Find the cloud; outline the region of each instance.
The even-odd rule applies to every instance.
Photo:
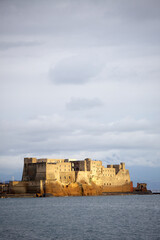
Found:
[[[151,76],[153,81],[157,80],[159,81],[160,74],[159,71],[159,64],[153,63],[156,59],[151,58],[146,59],[146,61],[139,58],[140,59],[134,59],[130,60],[126,59],[123,61],[122,59],[121,63],[115,63],[115,62],[111,65],[109,64],[106,69],[106,74],[108,78],[108,79],[112,80],[121,81],[150,81],[150,78]],[[114,63],[114,67],[113,65]]]
[[[159,1],[155,0],[151,1],[135,1],[132,3],[126,0],[121,2],[117,1],[85,1],[80,4],[76,1],[51,1],[45,2],[40,0],[37,4],[37,0],[32,4],[27,1],[21,1],[20,5],[18,0],[13,2],[10,1],[0,2],[1,5],[0,10],[1,20],[0,24],[1,34],[8,35],[10,34],[15,35],[45,36],[51,38],[55,46],[90,46],[122,45],[130,43],[134,45],[140,44],[141,45],[154,43],[158,45],[160,36],[159,35]]]
[[[47,4],[42,0],[32,2],[15,0],[16,1],[0,1],[0,34],[1,38],[0,45],[1,54],[0,65],[1,102],[0,107],[0,133],[1,165],[9,167],[10,162],[14,168],[20,164],[14,159],[21,159],[25,156],[46,157],[65,157],[82,158],[89,157],[117,163],[123,161],[131,165],[159,165],[160,161],[159,144],[160,144],[159,111],[160,96],[159,92],[160,64],[160,50],[159,46],[160,40],[160,18],[159,11],[160,1],[140,0],[130,1],[126,0],[116,1],[106,0],[96,1],[88,0],[80,2],[72,0],[48,0]]]
[[[144,119],[140,119],[136,120],[130,117],[127,117],[118,121],[112,122],[108,124],[110,130],[113,131],[124,132],[128,131],[126,132],[139,131],[148,131],[152,129],[153,129],[153,128],[148,120]]]
[[[42,115],[26,121],[6,121],[0,123],[1,129],[0,144],[0,168],[13,176],[15,169],[15,172],[23,166],[23,158],[27,156],[30,157],[66,158],[74,158],[83,159],[86,157],[90,157],[93,159],[102,160],[104,165],[114,163],[124,162],[130,166],[160,166],[160,153],[159,149],[160,137],[160,133],[155,131],[157,130],[156,124],[145,119],[133,119],[128,117],[114,122],[101,123],[93,119],[82,118],[74,114],[64,116],[55,114],[53,115]]]
[[[32,47],[37,46],[42,44],[41,42],[35,41],[16,41],[12,42],[6,41],[0,41],[0,50],[4,50],[3,51],[7,50],[11,48],[27,47]]]
[[[98,56],[93,54],[81,54],[63,59],[57,63],[54,67],[49,70],[49,76],[52,82],[56,84],[83,84],[88,82],[98,75],[102,70],[104,66],[104,64],[101,59],[97,60]]]
[[[67,109],[75,111],[84,110],[88,110],[94,108],[99,107],[103,105],[100,99],[96,98],[91,99],[81,98],[71,98],[71,99],[66,105]]]
[[[65,119],[65,116],[51,115],[53,116],[41,116],[23,123],[8,123],[1,124],[1,155],[11,154],[12,155],[30,152],[38,155],[51,153],[49,154],[64,152],[65,154],[69,151],[71,155],[81,151],[92,152],[97,152],[106,151],[110,149],[117,149],[122,150],[135,149],[135,151],[142,149],[148,149],[158,151],[160,139],[160,134],[158,133],[148,131],[148,127],[152,125],[145,120],[132,120],[134,119],[123,120],[118,124],[115,122],[103,124],[99,123],[93,119],[91,121],[87,119],[80,119],[74,115]],[[143,130],[140,128],[144,123]]]

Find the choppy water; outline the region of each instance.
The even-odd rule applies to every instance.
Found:
[[[70,197],[48,198],[34,198],[0,199],[0,239],[7,240],[13,239],[18,240],[36,240],[45,239],[49,240],[53,239],[77,240],[81,239],[88,240],[115,239],[150,239],[148,240],[160,239],[160,195],[153,195],[151,196],[109,196],[87,197]]]

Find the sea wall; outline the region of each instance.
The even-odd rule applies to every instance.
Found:
[[[62,183],[58,181],[53,181],[49,180],[43,181],[14,181],[9,183],[9,192],[10,194],[14,194],[37,193],[42,195],[45,194],[50,194],[54,196],[90,196],[101,195],[107,193],[116,193],[133,192],[133,184],[132,182],[128,183],[118,186],[102,186],[98,185],[93,182],[89,183],[87,183],[83,180],[80,178],[81,182]]]
[[[103,188],[102,192],[105,193],[122,193],[129,192],[133,192],[133,184],[131,181],[130,183],[122,184],[124,185],[114,186],[103,186]]]
[[[124,184],[120,186],[104,186],[96,185],[93,181],[89,184],[83,181],[79,182],[70,183],[66,184],[62,184],[61,182],[55,181],[44,181],[40,180],[42,181],[27,181],[29,182],[23,181],[18,181],[10,182],[9,185],[9,193],[12,194],[18,194],[33,193],[42,195],[45,194],[50,194],[54,196],[92,196],[101,195],[107,193],[114,193],[133,192],[133,186],[132,182]]]
[[[108,193],[122,193],[133,192],[133,186],[132,182],[130,183],[125,184],[121,186],[108,186],[110,187],[96,185],[96,184],[92,182],[91,184],[83,183],[75,182],[77,183],[71,183],[67,185],[64,185],[57,182],[51,181],[47,181],[46,180],[45,185],[44,193],[48,194],[52,194],[54,196],[96,196],[101,195],[107,192]]]

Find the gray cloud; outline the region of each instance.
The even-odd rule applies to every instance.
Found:
[[[127,0],[121,1],[99,1],[84,1],[80,5],[78,1],[51,1],[47,0],[47,4],[43,1],[34,1],[31,8],[29,1],[21,1],[21,5],[18,0],[13,2],[9,1],[1,2],[1,12],[0,12],[2,21],[0,26],[1,34],[8,35],[8,34],[29,35],[44,35],[53,38],[54,45],[69,46],[75,45],[78,46],[82,45],[89,46],[102,45],[100,46],[125,44],[142,44],[140,45],[149,44],[158,44],[160,39],[159,30],[159,1],[155,0],[151,1],[150,0],[129,2]],[[64,43],[61,39],[65,37]],[[150,25],[150,20],[153,23]]]
[[[0,34],[1,38],[0,47],[1,52],[0,65],[0,85],[1,89],[0,100],[0,148],[1,152],[0,159],[0,169],[17,168],[25,156],[46,157],[62,157],[84,158],[88,156],[106,161],[115,162],[125,161],[129,165],[156,166],[160,164],[160,154],[159,150],[160,140],[160,112],[159,108],[160,102],[159,85],[160,69],[160,0],[138,0],[133,1],[123,0],[102,0],[98,1],[88,0],[84,1],[64,0],[60,1],[56,0],[14,1],[0,1]]]
[[[71,98],[71,99],[66,105],[67,109],[75,111],[84,110],[88,110],[94,108],[99,107],[103,105],[100,99],[95,98],[91,99],[81,98]]]
[[[15,41],[11,42],[5,41],[0,41],[0,50],[7,50],[11,48],[27,47],[33,47],[38,46],[43,44],[37,41]]]
[[[159,151],[160,134],[154,131],[154,126],[146,120],[136,120],[128,118],[119,122],[102,124],[99,123],[93,119],[92,122],[87,119],[80,119],[74,116],[67,118],[54,115],[52,116],[42,116],[32,120],[23,123],[1,124],[1,143],[3,139],[3,144],[1,144],[1,151],[3,155],[8,154],[14,155],[19,153],[30,152],[35,154],[48,153],[52,154],[60,151],[65,153],[71,151],[72,154],[83,150],[92,152],[97,151],[103,151],[111,149],[127,149],[147,149]],[[149,128],[153,130],[149,132]],[[141,128],[142,124],[144,128]]]
[[[56,84],[83,84],[88,82],[100,73],[104,66],[104,63],[97,59],[97,55],[92,55],[94,54],[89,55],[85,54],[81,54],[79,55],[70,57],[62,60],[55,65],[55,67],[50,69],[49,74],[50,79]]]

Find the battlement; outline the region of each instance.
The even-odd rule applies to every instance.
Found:
[[[24,158],[24,164],[35,163],[37,163],[37,158]]]
[[[115,168],[117,174],[120,170],[125,170],[125,163],[120,162],[122,163],[114,165],[107,165],[107,168]]]

